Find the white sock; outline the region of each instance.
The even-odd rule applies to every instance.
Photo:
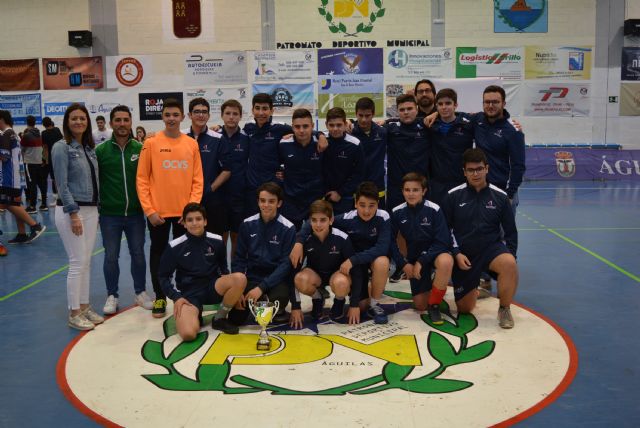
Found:
[[[370,300],[370,305],[371,307],[376,306],[380,303],[379,302],[378,300],[371,297]]]

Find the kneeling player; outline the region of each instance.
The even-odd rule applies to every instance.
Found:
[[[464,173],[467,182],[450,190],[444,205],[445,216],[454,238],[453,252],[455,256],[456,264],[452,274],[456,302],[459,312],[468,313],[475,307],[477,296],[476,290],[482,272],[487,271],[497,274],[498,292],[500,303],[498,314],[499,325],[503,328],[511,328],[515,325],[509,308],[518,284],[518,270],[515,257],[517,248],[517,231],[512,207],[506,192],[494,185],[487,182],[487,176],[489,168],[485,154],[481,149],[476,148],[465,151],[463,155]],[[500,230],[504,230],[504,239]]]
[[[306,267],[294,276],[295,296],[291,297],[292,307],[290,325],[294,328],[302,328],[303,319],[298,292],[312,297],[312,316],[316,319],[321,318],[324,306],[325,298],[323,294],[325,286],[329,284],[335,295],[330,317],[335,320],[342,318],[344,314],[345,297],[350,293],[350,307],[348,313],[348,324],[357,324],[360,320],[360,311],[359,306],[362,278],[360,268],[352,268],[348,275],[339,271],[341,264],[355,253],[353,247],[347,234],[331,226],[333,222],[333,209],[329,202],[322,200],[317,200],[310,205],[310,220],[312,232],[303,244],[303,253],[307,262]]]
[[[443,324],[439,306],[446,292],[446,287],[451,275],[453,264],[453,258],[450,253],[451,241],[444,214],[438,205],[423,198],[427,190],[427,185],[425,177],[416,173],[409,173],[403,177],[402,193],[406,202],[393,208],[391,215],[392,231],[391,249],[396,266],[404,271],[410,282],[414,305],[417,311],[428,310],[429,316],[434,324]],[[405,259],[400,252],[395,239],[399,231],[407,243],[407,258]],[[431,274],[435,267],[435,276],[432,285]]]
[[[184,341],[191,341],[195,339],[201,326],[203,305],[222,303],[214,317],[211,327],[229,334],[238,334],[238,328],[226,319],[228,313],[240,298],[246,285],[246,280],[243,274],[229,274],[226,259],[226,249],[221,236],[204,231],[207,221],[205,208],[196,203],[189,203],[183,210],[182,219],[187,230],[186,234],[170,242],[162,256],[158,274],[161,286],[166,295],[174,301],[174,316],[178,333]],[[172,286],[171,279],[176,272],[176,286]]]

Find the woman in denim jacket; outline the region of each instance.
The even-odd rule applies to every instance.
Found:
[[[67,297],[70,311],[68,325],[79,330],[91,330],[98,324],[104,322],[104,318],[96,313],[89,304],[90,277],[90,264],[97,234],[98,214],[98,167],[92,135],[91,123],[87,109],[83,105],[75,103],[69,106],[64,114],[63,127],[64,139],[54,144],[52,151],[52,163],[58,189],[58,196],[55,213],[55,223],[69,258],[69,268],[67,278]]]

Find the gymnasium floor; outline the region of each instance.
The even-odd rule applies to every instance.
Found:
[[[563,182],[526,183],[521,187],[518,212],[520,284],[515,301],[554,323],[569,336],[564,338],[571,361],[561,382],[540,405],[527,409],[517,409],[515,419],[504,418],[508,424],[518,421],[520,425],[534,427],[597,426],[640,427],[640,386],[637,360],[640,350],[640,184],[620,182]],[[65,283],[67,258],[49,212],[37,216],[49,230],[33,245],[9,246],[10,256],[0,259],[0,323],[2,330],[0,345],[0,427],[62,426],[67,427],[96,426],[100,418],[86,416],[79,410],[98,406],[98,402],[71,403],[59,386],[67,384],[58,362],[79,334],[66,326],[67,317]],[[101,311],[104,300],[101,242],[98,238],[92,265],[92,304]],[[247,413],[248,421],[238,414],[237,424],[227,421],[226,426],[290,426],[269,413],[265,406],[255,414]],[[121,252],[121,308],[131,305],[133,299],[126,247]],[[431,419],[423,420],[396,418],[396,423],[379,422],[378,426],[435,426],[445,416],[435,406],[430,408]],[[143,323],[120,324],[124,349],[127,331],[141,330],[156,338],[161,328],[146,313]],[[3,243],[15,232],[14,218],[7,212],[0,215]],[[524,340],[531,332],[516,316],[516,327],[509,333]],[[376,426],[341,415],[339,423],[349,426]],[[88,389],[102,390],[101,377],[89,377],[84,384]],[[175,407],[185,406],[184,401],[162,403],[165,415],[170,415]],[[474,402],[459,407],[458,414],[473,418]],[[504,390],[491,397],[492,402],[501,403],[514,391]],[[527,379],[523,389],[534,388],[545,376]],[[480,326],[496,322],[494,312],[486,319],[479,311]],[[134,308],[106,322],[104,328],[129,314],[142,309]],[[526,368],[513,361],[513,376]],[[90,365],[96,362],[75,358],[73,363]],[[214,401],[209,407],[211,414],[221,410]],[[360,400],[360,411],[367,413],[367,402]],[[408,400],[415,404],[420,396],[407,394]],[[312,406],[314,397],[306,397],[305,405]],[[355,400],[354,395],[343,395],[341,400]],[[142,360],[139,353],[128,356],[133,360]],[[449,413],[449,426],[458,426]],[[539,357],[541,367],[545,364],[543,351]],[[99,356],[107,362],[112,354]],[[301,422],[314,426],[314,419]],[[117,341],[108,349],[119,349]],[[371,401],[371,410],[380,403]],[[465,422],[466,426],[483,425]]]

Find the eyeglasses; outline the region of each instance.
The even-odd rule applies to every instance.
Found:
[[[483,104],[488,105],[497,105],[501,103],[503,101],[499,100],[485,100],[484,99]]]
[[[474,175],[482,173],[484,170],[485,172],[486,167],[480,167],[476,168],[465,168],[464,170],[467,174],[472,175]]]
[[[433,91],[429,88],[425,89],[418,89],[416,92],[416,94],[423,94],[432,93]]]
[[[207,110],[194,110],[190,113],[193,115],[208,115],[209,113],[209,111]]]

